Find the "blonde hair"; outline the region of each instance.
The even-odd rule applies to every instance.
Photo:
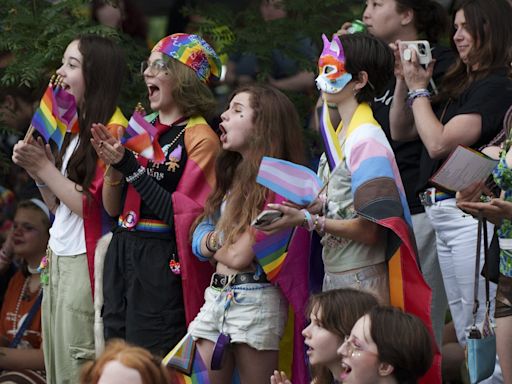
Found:
[[[137,370],[141,376],[143,384],[169,384],[169,378],[165,369],[161,364],[159,359],[154,356],[148,351],[143,348],[131,345],[121,340],[114,340],[109,343],[101,356],[94,362],[86,363],[83,368],[80,380],[80,384],[96,384],[99,380],[106,364],[111,361],[118,361],[127,367]]]

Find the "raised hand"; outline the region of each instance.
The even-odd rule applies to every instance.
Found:
[[[106,165],[116,164],[121,161],[124,155],[125,149],[121,143],[120,138],[122,134],[122,128],[119,128],[116,137],[102,124],[93,124],[91,129],[92,135],[91,142],[99,157]]]
[[[275,370],[273,375],[271,376],[270,381],[271,384],[292,384],[290,380],[289,381],[286,375],[283,371],[279,372],[280,371]]]

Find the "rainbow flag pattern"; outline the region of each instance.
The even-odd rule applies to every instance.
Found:
[[[145,120],[144,116],[138,112],[134,112],[129,121],[128,126],[123,137],[121,139],[121,143],[127,148],[137,153],[147,159],[157,163],[162,163],[165,159],[162,149],[157,140],[155,140],[157,134],[157,130],[152,124]]]
[[[279,273],[287,256],[287,249],[292,233],[292,229],[285,229],[273,235],[267,236],[256,242],[253,248],[258,262],[261,266],[270,281],[273,281]]]
[[[54,87],[50,84],[45,91],[39,105],[34,114],[32,119],[31,124],[44,138],[48,143],[50,139],[54,141],[60,150],[66,132],[70,132],[74,133],[78,132],[78,117],[75,97],[59,86]]]
[[[208,370],[195,346],[195,342],[192,337],[188,332],[173,349],[166,355],[162,361],[162,364],[173,369],[171,373],[172,378],[171,382],[178,384],[209,384]]]
[[[370,106],[363,102],[357,108],[348,127],[343,151],[347,167],[352,176],[351,185],[355,211],[361,216],[386,228],[387,243],[386,256],[388,263],[391,304],[415,315],[421,319],[432,332],[430,312],[431,300],[431,290],[424,280],[417,263],[417,254],[411,218],[399,172],[392,150],[381,128],[374,118]],[[438,353],[431,368],[421,381],[425,383],[441,383],[440,354]]]
[[[308,168],[288,161],[264,156],[261,162],[256,180],[257,182],[287,199],[299,205],[308,205],[316,198],[318,193],[322,187],[322,182],[314,172]]]
[[[327,102],[325,100],[322,108],[322,112],[319,123],[319,130],[323,140],[325,151],[325,153],[330,170],[333,171],[336,167],[343,159],[343,155],[342,146],[338,138],[338,135],[342,128],[342,122],[337,129],[334,128],[330,119]]]

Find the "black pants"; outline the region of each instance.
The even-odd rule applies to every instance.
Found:
[[[121,338],[130,343],[144,347],[156,355],[162,356],[171,350],[186,333],[186,327],[181,278],[170,270],[169,263],[175,250],[175,243],[169,234],[164,235],[145,232],[129,232],[118,228],[114,233],[105,258],[103,287],[104,291],[104,302],[103,315],[105,339]]]

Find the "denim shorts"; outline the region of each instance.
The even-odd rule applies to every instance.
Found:
[[[341,288],[352,288],[369,292],[375,295],[381,305],[389,305],[390,300],[389,295],[389,278],[388,274],[387,263],[385,262],[374,265],[355,269],[339,273],[335,273],[325,272],[323,283],[323,291],[326,291]]]
[[[287,317],[287,302],[278,287],[268,283],[250,283],[231,286],[221,289],[209,287],[205,290],[205,303],[196,317],[190,324],[188,330],[195,339],[201,338],[215,342],[221,332],[228,334],[231,339],[231,343],[244,343],[258,350],[279,350],[279,343],[284,331],[285,324]]]

